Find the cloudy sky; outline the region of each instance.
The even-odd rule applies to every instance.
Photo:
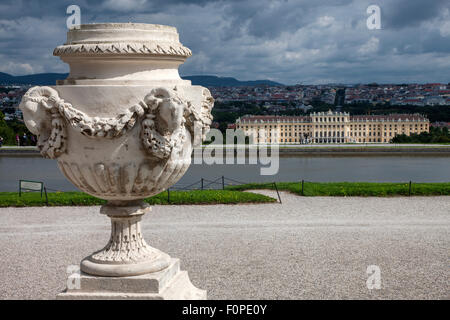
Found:
[[[100,1],[76,0],[41,1],[35,0],[0,0],[0,71],[16,75],[46,72],[68,72],[68,67],[52,54],[52,49],[66,41],[66,9],[71,3],[81,7],[81,23],[106,22],[136,22],[172,25],[178,28],[181,42],[193,51],[193,56],[179,69],[182,75],[212,74],[222,76],[230,76],[243,80],[269,79],[287,84],[381,82],[450,82],[450,0],[301,0],[195,1],[167,0],[104,0]],[[369,30],[366,21],[369,16],[366,12],[368,5],[377,4],[381,9],[381,30]]]

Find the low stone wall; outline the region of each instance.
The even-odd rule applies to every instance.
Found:
[[[308,147],[286,147],[280,146],[279,151],[279,155],[385,155],[402,154],[409,155],[413,154],[424,155],[446,155],[450,156],[450,145],[447,147],[442,145],[438,146],[428,145],[430,146],[375,146],[341,146],[337,147],[329,146],[314,146],[308,145]],[[0,156],[41,156],[37,148],[38,147],[2,147],[0,150]]]
[[[444,147],[396,147],[398,146],[390,147],[362,146],[364,147],[340,147],[336,148],[330,147],[321,147],[313,148],[315,147],[303,148],[280,148],[280,155],[300,155],[304,154],[313,155],[377,155],[408,154],[445,155],[450,155],[450,148]]]
[[[5,147],[0,147],[0,156],[41,156],[37,147],[29,146],[31,147],[15,147],[3,146]]]

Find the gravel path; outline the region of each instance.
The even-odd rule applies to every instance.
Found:
[[[152,213],[143,218],[146,242],[182,260],[182,268],[189,271],[192,282],[198,287],[208,290],[209,299],[449,299],[450,197],[343,198],[321,197],[299,197],[282,192],[283,204],[191,206],[155,206]],[[65,286],[67,265],[78,264],[85,255],[105,245],[109,237],[109,219],[98,213],[99,207],[57,207],[53,208],[0,208],[0,299],[53,299]],[[380,290],[368,290],[366,286],[368,265],[380,266],[382,286]],[[273,192],[264,192],[273,196]]]

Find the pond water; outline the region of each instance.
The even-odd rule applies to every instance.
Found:
[[[220,165],[192,164],[186,173],[176,186],[183,187],[199,181],[201,178],[213,180],[222,176],[242,182],[262,182],[297,181],[302,180],[322,182],[357,181],[362,182],[405,182],[411,180],[415,182],[450,182],[450,156],[413,156],[409,155],[405,156],[394,155],[390,156],[315,156],[307,155],[305,156],[281,156],[278,174],[271,176],[260,176],[260,165]],[[17,191],[19,179],[43,181],[48,190],[72,191],[77,190],[60,172],[55,160],[44,159],[38,156],[0,156],[0,191]],[[200,183],[196,183],[195,187],[200,187]],[[214,186],[220,187],[220,183]],[[205,185],[209,182],[205,181]]]

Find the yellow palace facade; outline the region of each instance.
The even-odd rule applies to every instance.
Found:
[[[404,134],[409,135],[413,133],[429,132],[430,121],[422,115],[412,114],[370,115],[355,115],[351,117],[349,113],[328,111],[324,112],[312,113],[308,116],[270,116],[246,115],[236,120],[236,129],[240,129],[249,136],[253,143],[270,143],[293,144],[316,143],[389,143],[397,134]]]

